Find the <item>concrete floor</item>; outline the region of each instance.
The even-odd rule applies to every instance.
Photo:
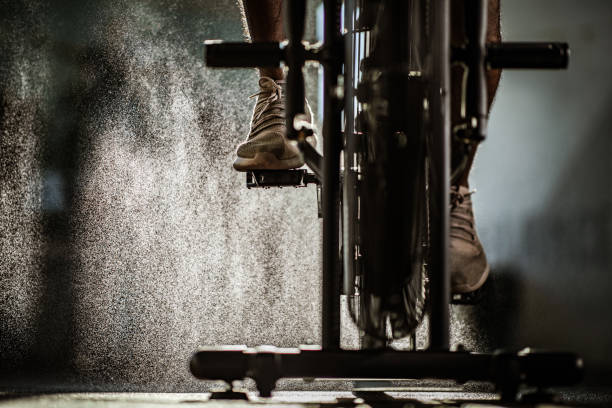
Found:
[[[356,395],[348,391],[341,392],[319,391],[276,391],[271,399],[261,399],[254,393],[248,393],[249,401],[211,399],[211,393],[69,393],[47,394],[0,394],[0,407],[93,407],[97,408],[134,407],[142,408],[151,407],[171,407],[244,408],[256,405],[275,408],[326,407],[384,408],[432,407],[540,407],[544,408],[565,407],[609,406],[612,402],[612,393],[584,389],[577,392],[565,392],[560,394],[560,402],[535,404],[536,403],[510,404],[500,402],[494,394],[483,392],[468,392],[452,391],[436,392],[421,389],[420,391],[404,391],[364,394]]]

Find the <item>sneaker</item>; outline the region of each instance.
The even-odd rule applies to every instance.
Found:
[[[284,81],[276,81],[268,77],[261,77],[259,81],[260,92],[250,97],[258,97],[254,110],[249,134],[246,141],[240,144],[237,149],[237,157],[233,164],[234,168],[239,171],[260,170],[284,170],[298,168],[304,165],[302,154],[296,145],[290,143],[286,136],[284,96],[282,86]],[[312,122],[312,114],[306,102],[307,120]]]
[[[451,186],[450,240],[450,268],[452,292],[456,294],[473,292],[481,287],[487,279],[490,270],[485,253],[476,232],[471,197],[474,192],[470,192],[466,186]]]

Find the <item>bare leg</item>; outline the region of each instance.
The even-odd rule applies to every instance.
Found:
[[[242,0],[243,11],[251,41],[275,41],[280,42],[285,40],[282,18],[282,0]],[[278,80],[283,79],[283,73],[281,68],[259,68],[260,76],[266,76]]]
[[[488,5],[488,15],[487,42],[501,42],[500,21],[500,0],[489,0]],[[455,67],[452,74],[452,82],[453,105],[452,120],[455,124],[459,119],[460,115],[459,111],[460,107],[460,102],[458,96],[460,95],[461,79],[463,74],[461,68]],[[463,1],[452,1],[453,24],[452,39],[453,44],[461,43],[464,36],[462,24],[456,22],[462,21],[461,11],[463,7]],[[501,70],[489,70],[487,74],[488,107],[490,112],[491,106],[500,80],[501,74]],[[468,186],[468,178],[476,152],[475,148],[470,155],[465,169],[458,179],[457,185]]]
[[[297,146],[289,142],[286,137],[284,101],[282,87],[277,81],[283,80],[283,71],[279,68],[260,68],[259,91],[247,140],[239,145],[236,151],[236,158],[232,167],[239,171],[266,170],[285,170],[298,168],[304,165],[303,157]],[[240,0],[244,17],[245,26],[252,41],[259,42],[280,42],[285,40],[282,17],[282,0]]]

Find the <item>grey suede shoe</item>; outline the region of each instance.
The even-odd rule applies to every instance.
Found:
[[[297,146],[290,144],[286,136],[284,97],[281,81],[276,81],[268,77],[262,77],[259,81],[260,91],[251,97],[257,97],[257,101],[255,106],[249,134],[246,141],[240,144],[237,149],[237,157],[232,167],[239,171],[260,170],[283,170],[297,168],[304,165],[303,157]],[[308,105],[306,103],[307,120],[312,122],[312,114]]]
[[[456,294],[472,292],[481,287],[487,279],[490,270],[485,253],[476,233],[471,198],[472,193],[465,186],[451,186],[451,195],[450,234],[450,268],[452,292]]]

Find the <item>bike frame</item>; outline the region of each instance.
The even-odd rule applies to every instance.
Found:
[[[431,0],[432,23],[438,28],[433,35],[434,79],[430,84],[429,95],[440,95],[429,102],[433,117],[442,119],[434,122],[433,132],[436,142],[430,156],[433,175],[430,190],[434,206],[430,209],[433,229],[438,231],[431,243],[429,350],[404,352],[391,350],[347,351],[340,349],[340,303],[342,268],[342,255],[340,243],[340,156],[343,148],[342,107],[352,109],[353,89],[346,89],[352,78],[345,79],[344,100],[339,98],[339,79],[345,61],[351,61],[350,39],[340,33],[340,1],[324,0],[324,43],[316,48],[303,44],[305,0],[287,0],[284,4],[287,43],[206,43],[207,66],[228,67],[278,66],[283,60],[288,68],[286,96],[287,137],[297,142],[309,167],[322,185],[323,250],[322,291],[322,336],[320,349],[247,349],[243,347],[202,349],[191,358],[191,371],[198,378],[231,381],[249,376],[255,379],[262,396],[269,396],[277,379],[284,377],[428,378],[492,381],[496,384],[503,397],[515,400],[520,385],[570,385],[580,380],[583,361],[573,353],[498,352],[493,354],[479,354],[449,351],[449,314],[450,286],[448,267],[450,164],[450,64],[458,61],[468,67],[467,114],[461,137],[468,142],[484,140],[486,124],[485,68],[563,68],[567,65],[568,45],[556,43],[511,43],[486,46],[484,40],[487,0],[466,0],[466,15],[472,16],[468,39],[464,47],[455,50],[450,48],[450,0]],[[312,129],[294,126],[304,111],[304,83],[302,69],[307,60],[318,61],[324,69],[323,157],[319,155],[307,141]],[[264,177],[253,174],[246,176],[253,187],[263,183]],[[284,178],[281,171],[276,178],[282,186],[294,176]],[[296,179],[306,185],[304,174],[300,173]],[[349,8],[355,0],[345,0]],[[353,71],[345,68],[345,76]],[[345,129],[352,133],[352,124]]]

